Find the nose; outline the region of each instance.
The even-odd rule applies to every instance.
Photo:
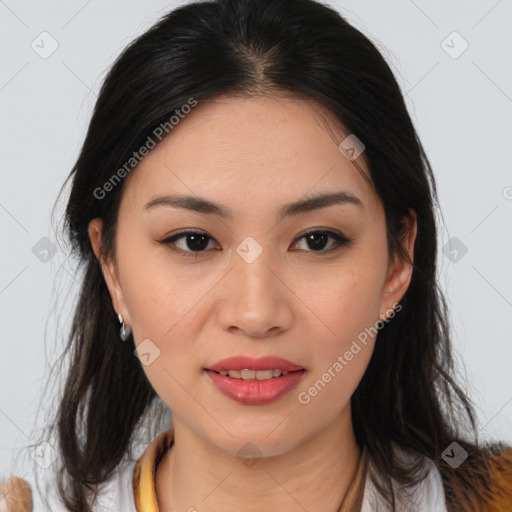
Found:
[[[264,338],[276,336],[280,333],[289,329],[293,321],[293,293],[291,289],[290,277],[286,275],[285,266],[271,260],[269,250],[263,252],[253,260],[243,258],[237,252],[233,257],[233,265],[232,269],[225,278],[220,309],[218,318],[222,328],[232,333],[252,338]]]

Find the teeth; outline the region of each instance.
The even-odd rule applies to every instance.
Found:
[[[244,380],[251,380],[255,379],[256,373],[256,371],[254,370],[244,369],[242,370],[241,371],[241,378]],[[262,373],[263,372],[258,372],[258,374]]]
[[[290,372],[286,371],[283,371],[279,369],[269,370],[256,370],[242,369],[244,370],[239,370],[219,371],[218,373],[224,376],[228,376],[232,378],[244,380],[267,380],[278,377],[286,375]]]

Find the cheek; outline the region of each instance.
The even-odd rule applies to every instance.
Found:
[[[135,339],[152,338],[156,343],[161,344],[173,337],[174,332],[182,332],[184,324],[193,325],[193,318],[197,313],[202,299],[213,285],[215,280],[203,272],[189,270],[194,265],[189,265],[186,271],[167,255],[165,249],[146,244],[146,247],[134,246],[126,247],[124,252],[127,256],[120,267],[123,278],[122,288],[127,308],[129,312]]]
[[[201,336],[201,321],[199,317],[203,298],[214,284],[211,277],[200,280],[179,272],[174,266],[153,256],[150,260],[146,254],[131,254],[130,261],[125,261],[123,290],[127,308],[130,314],[135,345],[139,354],[150,353],[150,359],[146,365],[141,357],[142,368],[155,391],[171,409],[182,410],[190,410],[190,393],[195,394],[195,383],[194,372],[199,373],[197,354],[197,341]]]
[[[380,305],[381,267],[373,261],[373,265],[362,259],[338,272],[329,272],[328,276],[316,276],[314,293],[309,289],[311,301],[308,305],[315,314],[311,321],[317,326],[310,333],[311,339],[317,340],[311,351],[311,373],[299,390],[298,400],[300,404],[308,406],[308,414],[313,413],[318,407],[318,412],[329,416],[328,410],[332,411],[333,415],[347,404],[365,372],[373,351]],[[326,403],[330,404],[328,409],[324,408]]]
[[[156,392],[169,406],[177,406],[175,400],[181,397],[190,398],[180,385],[186,385],[188,392],[194,393],[196,378],[201,372],[199,355],[201,355],[197,348],[198,339],[201,339],[202,323],[200,316],[201,300],[211,286],[204,282],[202,286],[186,288],[178,281],[169,281],[169,276],[165,277],[156,272],[156,276],[148,277],[143,285],[131,294],[129,307],[133,315],[133,333],[136,346],[146,347],[157,355],[149,365],[142,367]]]
[[[375,262],[366,264],[364,259],[352,262],[345,261],[337,267],[331,267],[328,271],[318,272],[313,276],[297,284],[297,295],[301,297],[307,297],[306,304],[313,314],[312,319],[316,317],[317,331],[317,339],[322,339],[322,343],[317,347],[319,356],[324,352],[332,353],[333,350],[341,350],[368,327],[374,325],[380,312],[382,272],[380,265]]]
[[[373,340],[364,344],[356,340],[338,352],[327,359],[325,363],[316,368],[297,392],[297,401],[309,417],[321,417],[323,422],[328,423],[346,407],[365,372],[373,351]]]

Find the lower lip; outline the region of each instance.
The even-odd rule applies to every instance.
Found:
[[[293,371],[283,376],[266,380],[248,380],[236,379],[221,375],[207,369],[206,372],[218,389],[226,396],[238,402],[249,405],[257,405],[266,404],[274,401],[281,397],[293,389],[298,383],[305,372],[304,370]]]

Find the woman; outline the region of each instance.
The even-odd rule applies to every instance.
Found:
[[[500,445],[483,446],[460,432],[476,425],[470,401],[454,379],[447,308],[437,282],[436,188],[433,174],[392,72],[373,44],[335,11],[313,0],[223,0],[188,4],[166,15],[121,54],[103,84],[82,150],[70,176],[72,187],[66,212],[66,229],[85,274],[68,344],[71,357],[68,379],[54,420],[61,468],[55,478],[62,510],[203,511],[224,510],[423,511],[504,510],[511,504],[512,451]],[[154,437],[142,455],[131,456],[137,430],[159,404],[172,412],[172,427]]]

